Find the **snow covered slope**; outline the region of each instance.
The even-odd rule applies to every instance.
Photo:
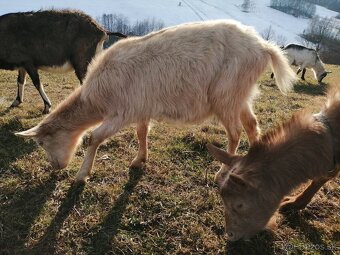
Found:
[[[309,19],[297,18],[286,14],[268,7],[270,0],[253,0],[254,6],[250,12],[242,12],[240,6],[244,0],[95,0],[36,0],[32,1],[22,0],[13,0],[11,1],[0,1],[0,15],[10,12],[26,11],[53,8],[69,8],[82,10],[95,18],[100,16],[104,13],[124,14],[132,22],[139,20],[154,17],[163,21],[167,27],[169,26],[191,21],[217,19],[234,19],[248,25],[254,26],[260,33],[271,26],[276,36],[282,36],[286,38],[289,43],[299,41],[298,35],[307,27]],[[333,17],[339,14],[322,7],[317,6],[316,14],[325,17]]]

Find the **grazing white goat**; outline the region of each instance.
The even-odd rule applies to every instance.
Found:
[[[295,75],[280,49],[262,39],[252,28],[233,21],[222,20],[205,22],[189,23],[164,29],[142,37],[130,38],[120,41],[95,58],[91,64],[83,86],[76,90],[36,127],[16,134],[18,135],[34,138],[46,151],[54,168],[63,168],[67,166],[83,133],[92,126],[100,124],[92,133],[85,159],[76,177],[76,181],[85,181],[91,171],[98,146],[107,138],[113,135],[123,127],[136,122],[139,145],[138,154],[131,165],[139,168],[147,158],[147,140],[148,126],[151,119],[173,121],[180,123],[190,123],[199,122],[214,114],[225,127],[229,140],[229,153],[235,153],[238,146],[241,131],[243,126],[251,143],[257,140],[259,134],[256,118],[252,111],[251,98],[256,88],[255,83],[268,64],[271,63],[280,90],[284,92],[290,89]]]
[[[322,82],[323,78],[325,78],[327,74],[332,72],[325,70],[324,65],[319,56],[316,50],[305,47],[301,45],[293,44],[289,44],[283,48],[284,51],[291,65],[299,66],[297,73],[298,75],[302,71],[301,79],[305,81],[305,77],[306,68],[311,68],[314,74],[315,79],[320,83]],[[273,73],[272,76],[273,79]]]

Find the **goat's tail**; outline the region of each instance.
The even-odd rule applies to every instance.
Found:
[[[284,93],[288,92],[292,88],[294,80],[296,80],[296,76],[289,64],[287,59],[284,55],[281,49],[277,46],[269,42],[266,42],[266,46],[265,46],[271,58],[271,65],[275,78],[278,87],[282,93]]]

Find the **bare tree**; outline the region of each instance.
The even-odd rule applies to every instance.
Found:
[[[275,39],[275,42],[279,45],[285,45],[287,42],[287,38],[285,36],[281,35],[277,35]]]
[[[260,34],[265,40],[274,40],[275,36],[275,32],[272,27],[271,24],[270,26],[263,30]]]
[[[301,36],[304,40],[304,44],[313,44],[315,49],[319,51],[319,53],[324,61],[328,63],[336,64],[340,64],[340,26],[339,22],[335,19],[329,18],[323,18],[316,16],[310,21],[309,25],[306,29]]]
[[[317,49],[320,49],[323,42],[326,38],[332,38],[333,36],[334,28],[333,19],[331,18],[322,18],[318,16],[316,16],[310,21],[309,25],[306,30],[303,31],[302,37],[307,40],[313,42],[316,46]]]

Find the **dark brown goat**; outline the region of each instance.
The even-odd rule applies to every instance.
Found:
[[[229,154],[210,144],[208,148],[212,155],[224,164],[221,169],[216,175],[216,179],[225,208],[225,214],[226,232],[231,240],[250,237],[262,229],[270,227],[275,220],[274,213],[280,207],[281,211],[293,209],[302,209],[309,203],[316,192],[330,179],[338,175],[340,168],[340,88],[330,93],[329,99],[324,110],[318,114],[314,115],[305,111],[295,114],[292,119],[266,135],[253,145],[246,156],[238,156]],[[305,191],[294,197],[283,198],[299,185],[309,180],[313,180]]]
[[[17,13],[12,13],[0,16],[0,68],[10,70],[19,70],[17,82],[18,86],[17,98],[12,104],[12,106],[17,106],[22,103],[26,72],[30,77],[34,85],[39,92],[44,102],[44,113],[48,113],[51,106],[51,102],[45,93],[38,74],[38,69],[50,71],[56,70],[63,72],[74,70],[81,84],[86,74],[88,65],[96,53],[102,50],[103,46],[103,42],[107,39],[107,32],[101,27],[90,17],[81,12],[77,11],[63,10],[61,11],[51,10],[45,11]],[[122,37],[126,37],[119,33],[110,33]]]

